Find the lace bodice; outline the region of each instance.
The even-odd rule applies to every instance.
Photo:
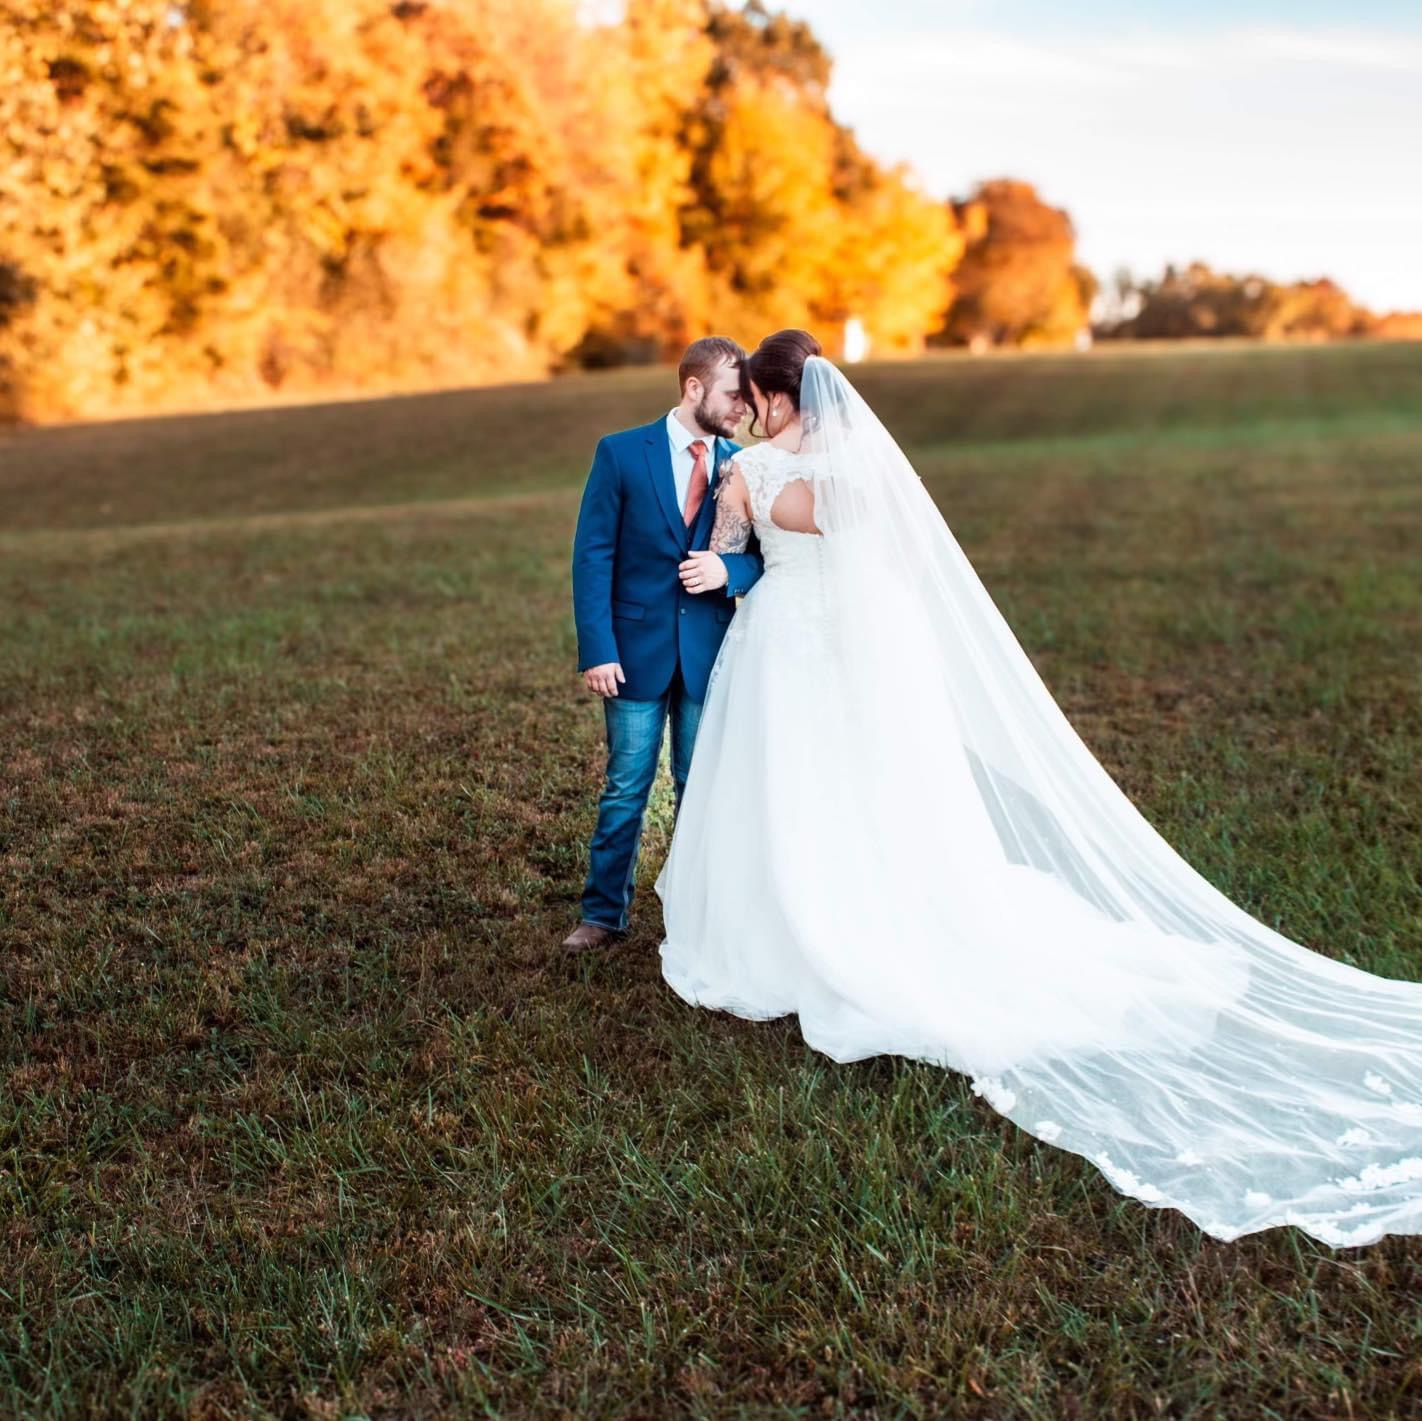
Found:
[[[791,481],[812,478],[814,455],[804,455],[766,443],[742,449],[733,458],[745,482],[749,498],[753,525],[764,558],[766,572],[819,569],[822,540],[818,534],[800,532],[782,528],[771,520],[771,510],[779,494]]]

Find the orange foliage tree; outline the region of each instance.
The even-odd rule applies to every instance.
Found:
[[[67,3],[63,0],[0,0],[0,134],[4,135],[6,162],[0,165],[0,256],[11,297],[0,316],[0,355],[9,370],[10,402],[69,414],[121,404],[125,393],[207,378],[212,360],[201,336],[210,314],[228,295],[228,252],[203,162],[217,145],[219,121],[204,76],[197,38],[174,6],[153,0],[112,0],[106,4]]]
[[[395,388],[543,373],[579,341],[594,315],[632,301],[622,253],[597,235],[624,205],[625,186],[600,152],[604,90],[584,78],[595,58],[569,0],[482,0],[477,9],[359,0],[269,0],[255,4],[0,0],[6,22],[0,121],[21,152],[8,177],[0,256],[36,293],[4,326],[4,345],[30,406],[53,414],[160,405],[170,400],[239,399],[279,389]]]
[[[858,316],[877,348],[913,350],[941,323],[962,243],[952,212],[862,153],[826,102],[830,62],[807,26],[753,4],[740,11],[718,0],[630,0],[616,22],[590,23],[566,0],[0,0],[0,355],[0,412],[58,417],[538,376],[567,366],[664,357],[709,328],[752,342],[776,325],[813,325],[833,344],[842,321]]]
[[[1075,232],[1067,212],[1044,203],[1029,183],[998,178],[980,185],[967,200],[952,204],[967,243],[963,258],[953,276],[957,297],[934,343],[982,346],[1008,345],[1028,347],[1071,344],[1085,328],[1096,283],[1090,272],[1075,262]]]
[[[806,23],[768,12],[754,0],[742,10],[714,9],[708,25],[716,56],[690,135],[695,202],[683,215],[687,240],[705,251],[711,282],[711,324],[749,342],[775,326],[813,326],[831,338],[849,316],[861,319],[873,345],[886,350],[916,349],[941,321],[951,295],[949,276],[963,248],[951,212],[915,189],[902,169],[885,170],[860,151],[850,131],[834,121],[826,96],[831,62]]]

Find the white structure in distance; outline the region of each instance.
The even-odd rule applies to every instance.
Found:
[[[869,340],[861,319],[857,317],[850,317],[845,321],[843,336],[843,360],[847,363],[854,363],[864,360],[869,349]]]

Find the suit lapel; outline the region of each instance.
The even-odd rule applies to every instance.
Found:
[[[684,551],[687,547],[689,534],[678,505],[671,459],[670,443],[664,417],[647,427],[645,444],[646,464],[649,477],[673,536]]]

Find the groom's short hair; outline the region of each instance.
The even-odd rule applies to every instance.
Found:
[[[678,369],[680,391],[684,394],[687,382],[693,376],[706,385],[717,367],[723,363],[728,363],[737,370],[746,358],[746,352],[739,344],[728,338],[717,336],[707,336],[692,342],[685,350]]]

